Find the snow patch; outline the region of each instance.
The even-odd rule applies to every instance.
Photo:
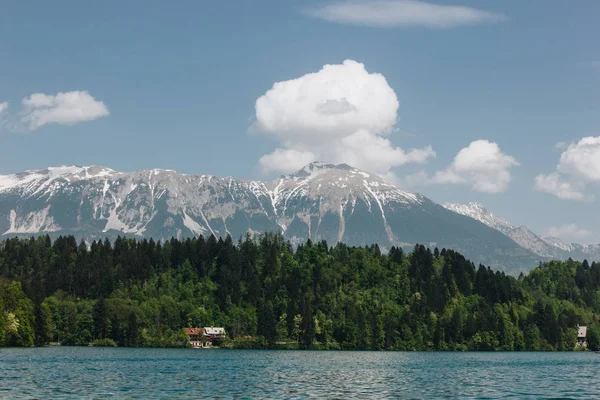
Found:
[[[61,229],[58,225],[54,223],[53,217],[48,215],[51,206],[48,206],[43,209],[38,211],[28,213],[25,217],[21,218],[18,217],[16,211],[12,209],[9,216],[10,228],[3,234],[18,234],[31,233],[31,234],[43,232],[55,232]]]
[[[391,229],[388,224],[387,221],[383,207],[381,202],[374,192],[371,189],[366,181],[365,180],[364,185],[364,186],[370,194],[371,194],[378,205],[380,209],[382,216],[386,232],[390,241],[393,241],[393,235]]]
[[[206,231],[206,229],[193,219],[184,211],[183,214],[183,223],[191,232],[195,234],[200,235],[204,234]]]

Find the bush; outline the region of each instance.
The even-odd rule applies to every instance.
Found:
[[[598,323],[588,327],[587,335],[588,337],[588,348],[593,351],[600,351],[600,326]]]
[[[96,347],[117,347],[117,345],[115,341],[109,338],[104,338],[106,339],[98,339],[94,340],[91,344],[91,346]]]

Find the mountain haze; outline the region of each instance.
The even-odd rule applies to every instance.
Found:
[[[270,231],[280,232],[293,243],[299,243],[307,239],[361,245],[377,243],[385,250],[394,245],[409,248],[416,243],[456,249],[475,261],[513,272],[532,268],[539,257],[520,246],[504,234],[478,221],[449,210],[419,194],[402,190],[373,175],[344,164],[336,165],[314,162],[293,174],[284,176],[271,182],[251,181],[202,175],[187,175],[168,170],[146,170],[126,173],[99,166],[84,167],[64,166],[0,176],[0,232],[5,236],[48,234],[52,236],[72,234],[81,239],[92,240],[106,237],[127,236],[159,239],[180,238],[200,235],[231,236],[235,239],[246,234]]]
[[[541,257],[549,259],[566,259],[571,258],[577,260],[600,261],[600,244],[585,245],[574,243],[566,243],[559,239],[554,237],[542,237],[534,233],[528,228],[524,226],[514,226],[505,219],[494,214],[483,205],[479,203],[474,202],[466,204],[457,204],[449,203],[443,205],[448,209],[463,215],[470,217],[495,229],[509,237],[522,247],[531,251]]]

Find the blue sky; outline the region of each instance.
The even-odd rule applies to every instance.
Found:
[[[600,242],[600,189],[600,53],[597,40],[600,35],[600,2],[589,0],[434,1],[427,3],[411,0],[332,2],[300,1],[124,1],[84,2],[76,1],[31,2],[8,0],[0,1],[0,111],[0,174],[61,164],[102,165],[125,171],[149,168],[169,168],[185,173],[200,173],[268,180],[311,154],[335,163],[348,157],[364,168],[380,150],[388,153],[374,171],[408,189],[418,191],[440,203],[478,201],[515,224],[527,225],[537,233],[554,233],[569,241]],[[344,80],[376,85],[374,74],[381,74],[399,101],[397,109],[389,102],[374,108],[372,101],[383,101],[378,91],[347,105],[345,94],[330,99],[361,115],[364,107],[375,110],[370,119],[355,121],[363,136],[322,128],[328,145],[317,145],[302,136],[306,126],[264,119],[264,115],[294,116],[298,102],[280,105],[278,101],[293,92],[292,83],[266,95],[275,83],[294,79],[320,100],[329,98],[304,76],[321,71],[325,64],[342,65],[326,75],[344,87]],[[391,124],[375,111],[395,110],[398,122]],[[263,158],[278,149],[299,160]],[[355,146],[337,153],[330,149],[340,140]],[[343,60],[353,60],[364,66],[348,73]],[[384,147],[369,147],[374,153],[360,154],[363,143],[376,143]],[[255,102],[264,95],[264,114],[257,113]],[[432,152],[411,155],[410,149],[428,149]],[[309,126],[319,131],[322,119]],[[376,130],[390,124],[386,132]]]

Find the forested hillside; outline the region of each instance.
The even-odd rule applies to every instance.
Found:
[[[430,250],[418,244],[409,255],[394,247],[384,256],[377,246],[363,247],[306,242],[295,249],[279,235],[266,234],[256,241],[248,237],[236,244],[229,238],[216,240],[214,236],[156,243],[152,240],[119,239],[93,242],[89,247],[71,237],[61,237],[53,242],[45,236],[34,239],[8,239],[0,243],[0,346],[30,346],[58,342],[64,345],[81,345],[111,339],[121,346],[183,346],[187,343],[182,328],[190,326],[224,326],[228,334],[228,347],[282,347],[411,350],[575,350],[577,324],[587,325],[591,348],[599,347],[600,333],[597,321],[600,310],[600,264],[568,261],[544,263],[527,275],[516,278],[472,263],[452,250]]]

